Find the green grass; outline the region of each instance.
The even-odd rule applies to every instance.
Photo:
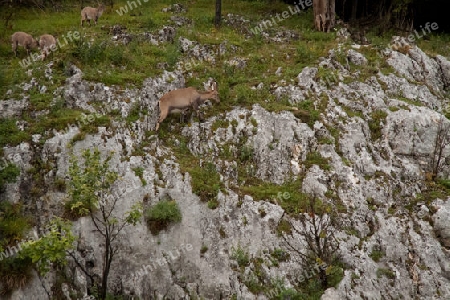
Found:
[[[331,168],[330,163],[329,165],[330,159],[322,157],[320,153],[318,152],[312,151],[314,152],[309,152],[306,157],[306,160],[304,161],[304,165],[308,168],[312,167],[314,165],[318,165],[321,169],[326,170],[330,170]]]
[[[17,119],[8,119],[0,118],[0,149],[7,145],[11,146],[15,146],[21,143],[21,142],[30,140],[31,137],[29,133],[20,130],[16,125]]]
[[[233,246],[231,250],[231,254],[230,258],[236,261],[240,267],[244,267],[249,265],[250,261],[250,257],[248,252],[243,249],[239,244],[236,248],[234,247]]]
[[[379,262],[381,258],[385,256],[385,252],[381,250],[374,249],[369,255],[369,257],[371,257],[375,262]]]
[[[161,230],[167,228],[169,224],[174,223],[180,222],[182,219],[182,215],[177,203],[173,200],[162,200],[155,205],[146,209],[144,213],[150,230],[153,234],[157,234]]]
[[[377,140],[382,137],[382,133],[381,131],[383,126],[382,123],[384,123],[387,116],[387,113],[381,110],[376,110],[378,111],[374,111],[371,115],[371,119],[368,122],[369,128],[371,132],[371,137],[373,141]]]
[[[17,177],[20,175],[20,169],[16,166],[17,165],[4,163],[3,161],[0,161],[0,192],[2,192],[6,184],[9,183],[15,182]]]
[[[377,278],[387,277],[389,279],[395,279],[396,277],[395,273],[392,270],[388,268],[378,268],[376,272]]]
[[[0,252],[7,251],[8,247],[18,247],[18,242],[24,242],[25,234],[31,227],[32,223],[30,218],[24,216],[21,203],[12,204],[7,201],[0,201]],[[6,294],[18,288],[25,286],[32,275],[33,264],[32,263],[31,258],[27,257],[22,258],[18,256],[14,250],[13,251],[12,255],[7,258],[2,257],[0,261],[0,280],[2,283],[0,290],[0,295]]]

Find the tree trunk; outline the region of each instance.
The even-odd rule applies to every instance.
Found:
[[[113,253],[111,251],[111,245],[109,236],[107,235],[108,236],[104,239],[106,243],[105,248],[104,267],[103,268],[102,281],[100,293],[100,299],[105,300],[107,295],[107,282],[109,274],[112,258]]]
[[[313,0],[314,23],[316,30],[324,32],[329,32],[331,28],[335,25],[335,0]]]
[[[216,4],[215,19],[215,26],[218,27],[220,26],[221,20],[221,1],[223,0],[216,0]]]
[[[335,0],[328,0],[328,6],[329,22],[329,26],[328,31],[335,26],[336,15],[335,10]]]
[[[357,12],[358,4],[358,0],[353,0],[352,3],[351,14],[350,21],[353,22],[357,19]]]

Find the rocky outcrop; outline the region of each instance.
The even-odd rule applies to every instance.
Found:
[[[287,287],[295,287],[301,254],[286,245],[287,238],[304,250],[305,242],[277,229],[282,218],[298,224],[297,220],[283,209],[276,193],[258,201],[239,188],[249,183],[239,177],[240,150],[246,148],[249,175],[279,187],[282,194],[284,184],[294,179],[299,183],[298,192],[319,197],[339,212],[339,223],[334,227],[339,243],[339,252],[344,268],[342,282],[325,292],[321,299],[396,299],[401,298],[446,299],[450,298],[450,270],[448,248],[450,244],[449,201],[427,193],[431,188],[426,179],[437,133],[437,122],[449,123],[442,114],[449,100],[441,95],[449,83],[449,62],[444,57],[430,58],[414,45],[406,54],[391,49],[384,52],[387,62],[397,71],[388,75],[379,72],[363,79],[358,68],[368,64],[368,60],[356,50],[345,51],[348,63],[339,62],[337,49],[319,62],[337,74],[332,78],[319,77],[318,67],[307,67],[298,75],[296,84],[276,86],[273,90],[277,97],[287,97],[293,107],[308,99],[321,114],[308,124],[297,117],[296,110],[275,112],[266,110],[262,104],[247,108],[235,107],[226,112],[213,114],[203,122],[169,125],[169,134],[161,138],[153,132],[158,113],[157,101],[165,92],[186,86],[182,71],[165,72],[159,77],[146,79],[142,87],[123,90],[83,80],[81,70],[73,66],[62,92],[66,105],[102,115],[117,110],[124,119],[137,107],[141,118],[126,124],[118,121],[108,128],[100,127],[96,134],[87,134],[83,140],[72,141],[81,128],[75,125],[45,141],[5,148],[4,157],[16,156],[23,175],[31,166],[30,161],[34,154],[53,167],[43,180],[50,185],[54,178],[67,178],[70,158],[96,146],[104,156],[114,151],[110,167],[121,175],[111,192],[121,199],[115,212],[121,216],[135,203],[145,201],[146,207],[166,198],[176,200],[182,212],[182,221],[162,231],[156,236],[151,234],[145,222],[125,229],[119,240],[119,251],[113,263],[109,280],[110,292],[148,299],[231,299],[268,299],[267,295],[253,295],[245,277],[257,272],[266,284],[277,278]],[[80,237],[75,257],[80,264],[88,267],[88,277],[71,258],[65,272],[72,281],[64,284],[65,294],[86,293],[91,279],[99,277],[102,261],[102,240],[90,218],[81,218],[74,222],[74,233]],[[179,147],[200,161],[213,161],[223,186],[217,197],[218,207],[211,210],[192,190],[193,175],[183,170],[174,147]],[[67,194],[49,189],[38,201],[37,213],[43,220],[61,213],[61,203]],[[43,299],[55,282],[52,273],[42,281],[35,278],[28,287],[12,294],[11,299],[21,299],[39,295]],[[213,51],[206,57],[207,47],[180,37],[183,52],[200,60],[215,60]],[[20,187],[26,179],[22,176],[19,182],[8,185],[4,197],[16,202],[20,197]],[[233,257],[237,248],[247,252],[250,262],[241,268]],[[282,248],[290,258],[274,264],[269,253]],[[21,103],[9,110],[7,102],[2,112],[6,116],[15,115],[26,106]],[[132,170],[137,167],[143,168],[142,179]],[[450,156],[450,149],[444,148],[443,156]],[[225,148],[232,154],[223,156]],[[311,159],[312,152],[320,161]],[[441,175],[450,171],[443,167]]]

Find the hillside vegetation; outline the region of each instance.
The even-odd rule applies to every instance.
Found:
[[[449,151],[448,90],[450,83],[450,36],[432,33],[416,42],[420,49],[409,45],[384,54],[396,32],[378,36],[376,31],[365,33],[369,43],[355,46],[344,23],[328,33],[314,31],[311,8],[263,28],[260,22],[273,22],[276,15],[291,10],[282,1],[222,1],[222,26],[214,27],[214,1],[143,1],[131,10],[128,0],[109,5],[96,25],[80,27],[80,5],[66,2],[55,9],[19,8],[0,28],[0,113],[0,158],[0,230],[0,252],[20,241],[33,226],[42,227],[53,216],[65,218],[58,223],[69,233],[69,223],[74,224],[74,236],[82,237],[74,251],[85,266],[102,266],[102,245],[89,218],[94,198],[111,193],[121,214],[135,204],[143,205],[146,224],[137,225],[138,214],[134,215],[133,228],[117,240],[119,252],[112,265],[108,292],[120,298],[126,292],[137,296],[161,295],[173,288],[170,299],[192,298],[237,299],[243,295],[265,295],[270,299],[319,299],[326,289],[352,297],[368,298],[388,290],[393,300],[408,286],[410,295],[448,295],[441,288],[447,279],[432,267],[444,256],[443,248],[431,233],[437,208],[450,194],[447,176]],[[203,90],[204,82],[217,81],[221,102],[205,108],[206,122],[198,122],[198,116],[182,123],[177,116],[169,116],[155,133],[156,101],[164,91],[183,85]],[[94,272],[85,276],[69,257],[69,267],[61,268],[67,244],[74,245],[73,236],[68,234],[65,242],[49,260],[56,279],[51,290],[55,299],[63,298],[63,282],[75,300],[86,291],[95,296]],[[46,61],[38,60],[23,68],[26,51],[20,46],[18,58],[11,51],[10,35],[19,30],[36,36],[46,33],[55,35],[61,43]],[[9,284],[0,288],[0,295],[22,288],[32,281],[38,252],[32,246],[29,251],[0,263],[0,279]],[[147,287],[144,275],[132,280],[130,276],[159,254],[169,265],[148,276],[169,287]],[[178,248],[180,242],[193,246],[195,254],[180,250],[178,260],[168,258],[166,250]],[[76,161],[86,149],[96,148],[96,161],[86,160],[80,170]],[[438,255],[431,257],[420,249],[432,242]],[[93,175],[87,171],[100,163],[102,156],[104,166]],[[80,288],[75,281],[78,271],[87,283]],[[102,181],[109,167],[114,174],[106,184]],[[420,293],[416,278],[418,271],[423,277]],[[54,232],[50,245],[57,242],[59,232]],[[436,278],[432,283],[424,274],[429,273]],[[302,240],[311,241],[307,248],[300,244]],[[41,285],[34,281],[33,288],[40,291]],[[121,185],[132,188],[125,194]],[[83,168],[86,174],[75,180]],[[305,278],[295,278],[301,270]],[[438,137],[444,145],[438,150]],[[10,9],[1,12],[5,19]],[[99,194],[97,185],[106,191]],[[408,242],[397,242],[407,236]]]
[[[80,111],[67,111],[52,104],[53,95],[57,89],[67,78],[70,65],[74,64],[83,70],[85,80],[123,87],[140,87],[145,78],[159,75],[165,70],[184,69],[187,80],[186,85],[200,88],[200,83],[211,77],[217,80],[222,101],[218,111],[226,110],[236,105],[248,107],[257,102],[272,111],[286,109],[286,99],[276,100],[271,91],[274,85],[293,82],[300,71],[306,66],[312,66],[331,49],[337,45],[335,33],[314,32],[311,9],[291,16],[272,26],[266,26],[265,34],[253,34],[252,29],[263,21],[270,20],[278,13],[289,11],[287,5],[281,2],[247,1],[237,1],[232,4],[223,3],[222,11],[223,19],[221,28],[213,28],[214,5],[209,1],[180,2],[187,11],[181,15],[189,21],[181,26],[175,26],[170,19],[175,13],[162,11],[176,1],[143,2],[132,10],[126,1],[117,1],[112,8],[108,6],[106,11],[100,18],[97,26],[80,26],[79,5],[67,5],[56,11],[23,8],[14,12],[6,27],[2,27],[0,33],[0,95],[5,99],[19,98],[23,88],[19,86],[33,77],[48,80],[40,81],[38,85],[45,85],[46,91],[29,90],[30,105],[26,117],[30,124],[28,134],[42,133],[50,129],[60,130],[80,116]],[[46,65],[49,61],[33,61],[29,68],[23,68],[20,63],[24,59],[28,59],[23,48],[19,46],[19,57],[15,58],[10,47],[10,35],[16,31],[24,31],[36,37],[48,33],[57,36],[61,42],[51,58],[54,65],[51,78],[45,76]],[[180,47],[180,36],[209,47],[218,56],[214,62],[188,57]],[[450,53],[448,37],[430,35],[426,40],[419,40],[419,46],[435,54],[438,48],[441,54]],[[176,29],[175,38],[170,42],[164,42],[154,45],[145,39],[145,33],[157,34],[164,26],[172,26]],[[364,52],[372,58],[372,64],[377,64],[377,51],[388,45],[391,37],[380,38],[368,35],[373,44]],[[131,42],[112,41],[115,26],[132,36]],[[246,67],[241,69],[225,62],[237,57],[246,60]],[[281,33],[294,36],[281,42],[272,39]],[[36,112],[50,109],[50,114],[44,118],[36,117]],[[30,137],[21,132],[22,138],[7,138],[16,142]],[[226,53],[220,53],[220,44],[225,44]],[[257,90],[251,89],[263,82],[262,88]],[[274,74],[279,67],[282,71],[280,75]],[[325,70],[323,76],[330,76]],[[127,8],[128,12],[124,13],[123,8]],[[369,76],[372,70],[366,70]]]

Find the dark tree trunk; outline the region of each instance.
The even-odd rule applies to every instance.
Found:
[[[104,300],[105,298],[106,300],[107,292],[107,282],[110,270],[112,260],[113,252],[111,248],[111,242],[108,234],[104,241],[106,242],[105,249],[105,254],[103,272],[102,277],[102,281],[100,295],[100,299]]]
[[[223,0],[216,0],[216,4],[215,17],[215,26],[218,27],[220,26],[221,20],[221,1]]]
[[[352,3],[351,14],[350,21],[353,22],[356,20],[357,16],[358,0],[353,0]]]

